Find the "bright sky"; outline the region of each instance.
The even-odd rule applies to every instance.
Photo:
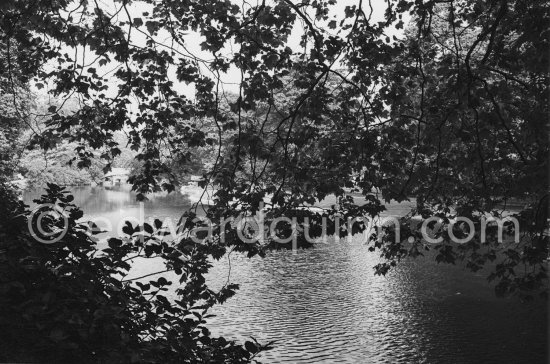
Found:
[[[212,56],[207,52],[202,51],[200,45],[204,38],[195,32],[191,32],[184,37],[185,49],[179,46],[175,47],[180,52],[190,54],[202,59],[211,60]],[[112,73],[119,65],[112,63],[100,67],[97,63],[90,66],[91,61],[96,58],[94,54],[88,50],[79,49],[75,54],[75,48],[65,47],[70,55],[75,56],[80,62],[97,69],[99,75]],[[227,73],[222,75],[223,91],[238,93],[240,78],[240,72],[234,65]],[[121,3],[110,0],[97,0],[100,7],[109,14],[113,14],[119,10],[118,15],[114,18],[120,21],[128,21],[128,16],[125,11],[120,9]],[[304,48],[300,46],[300,38],[303,33],[304,25],[298,17],[292,33],[288,40],[288,46],[297,53],[302,53]],[[343,17],[346,6],[359,6],[360,0],[337,0],[336,4],[332,6],[329,21],[333,19],[339,22]],[[152,8],[150,4],[145,4],[139,1],[134,1],[128,6],[128,10],[130,19],[141,17],[145,21],[144,12],[151,13]],[[372,11],[372,22],[382,21],[387,4],[386,0],[371,0]],[[170,70],[176,89],[193,100],[195,91],[193,85],[187,85],[176,81],[175,70]],[[139,45],[144,45],[148,34],[144,27],[142,33],[133,29],[131,35],[132,43]],[[239,45],[231,44],[222,51],[222,55],[231,58],[233,53],[237,52]],[[170,45],[170,38],[165,31],[154,38],[160,44]],[[321,28],[334,35],[337,30],[332,30],[322,25],[329,22],[315,22],[312,16],[312,21]],[[365,0],[362,5],[367,17],[371,11],[368,0]],[[392,29],[388,35],[400,35],[403,31]],[[47,87],[41,90],[35,89],[39,95],[46,95]],[[52,63],[45,67],[57,68],[57,63]],[[113,97],[117,93],[114,87],[109,93]],[[209,73],[205,66],[200,69],[206,74]],[[239,5],[249,2],[233,1]],[[74,6],[69,6],[69,10],[76,8],[77,2]],[[274,2],[267,0],[268,4]],[[256,5],[261,2],[257,0]]]

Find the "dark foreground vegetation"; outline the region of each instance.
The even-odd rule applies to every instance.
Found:
[[[280,216],[298,216],[298,246],[305,247],[303,229],[308,217],[311,235],[321,236],[321,217],[330,219],[329,234],[347,235],[346,226],[334,232],[335,217],[379,216],[384,201],[416,198],[416,207],[401,220],[401,238],[414,237],[413,241],[397,241],[393,225],[369,242],[371,251],[385,258],[373,271],[384,275],[401,260],[435,249],[438,262],[463,265],[475,272],[488,265],[498,294],[540,299],[547,294],[548,220],[548,64],[550,4],[544,0],[454,1],[391,0],[383,4],[360,0],[353,6],[341,6],[334,0],[308,1],[275,0],[252,3],[234,1],[114,1],[109,6],[95,1],[7,0],[0,7],[0,361],[237,363],[253,361],[270,344],[251,341],[240,344],[211,336],[206,323],[208,309],[232,296],[237,287],[229,283],[217,293],[204,285],[209,258],[219,259],[229,248],[253,256],[272,248],[288,248],[269,239],[245,244],[232,226],[219,227],[219,217],[255,214],[264,198],[269,197],[267,223]],[[157,190],[173,191],[190,172],[204,175],[204,185],[217,189],[215,204],[205,212],[216,225],[200,244],[186,237],[167,242],[161,224],[125,227],[125,236],[109,239],[108,248],[99,251],[86,226],[77,221],[83,216],[64,189],[51,183],[39,203],[55,204],[64,211],[42,219],[45,231],[68,230],[61,240],[51,244],[38,242],[27,227],[36,223],[10,183],[17,175],[66,183],[59,173],[86,173],[82,180],[91,181],[119,165],[132,167],[131,185],[140,199]],[[177,283],[156,275],[140,281],[125,279],[131,257],[159,257],[180,277]],[[501,217],[509,201],[522,201],[523,208],[513,213],[519,224],[504,223],[504,234],[511,239],[519,227],[520,241],[499,242],[497,226],[489,227],[485,241],[478,234],[482,216]],[[464,244],[454,244],[446,228],[457,217],[470,219],[476,228],[475,238]],[[443,238],[439,244],[427,244],[412,218],[440,217],[440,223],[430,225],[433,236]],[[333,193],[340,203],[323,211],[301,209]],[[182,232],[202,225],[196,218],[198,204],[181,218]],[[462,238],[470,233],[465,223],[454,226],[455,235]],[[362,193],[367,203],[357,206],[347,191]],[[282,223],[278,235],[288,237],[291,227]],[[177,299],[166,299],[168,286],[177,293]],[[356,223],[353,232],[363,231],[364,224]]]

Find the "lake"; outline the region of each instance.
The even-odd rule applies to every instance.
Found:
[[[208,325],[213,333],[240,340],[253,336],[263,342],[275,340],[275,349],[262,355],[260,359],[267,363],[547,363],[548,317],[546,302],[522,303],[514,298],[496,298],[492,288],[486,281],[486,272],[472,273],[458,266],[440,265],[429,259],[406,260],[384,277],[374,276],[373,266],[380,260],[359,240],[332,242],[326,243],[307,250],[270,252],[265,258],[247,258],[234,252],[215,263],[208,277],[213,289],[220,287],[228,280],[241,286],[236,295],[212,311],[217,316],[209,320]],[[126,186],[109,190],[99,187],[72,188],[76,204],[80,206],[88,219],[99,219],[116,228],[126,218],[140,216],[140,205]],[[158,194],[143,204],[144,217],[177,220],[190,203],[186,197],[178,193],[168,195]],[[156,270],[155,262],[136,262],[132,275]],[[401,215],[411,203],[389,204],[388,215]],[[28,203],[42,192],[33,190],[24,193],[23,198]]]

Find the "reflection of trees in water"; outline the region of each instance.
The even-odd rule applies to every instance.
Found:
[[[67,188],[75,198],[75,204],[81,208],[86,213],[92,214],[102,212],[110,212],[125,207],[138,207],[139,203],[136,199],[136,194],[131,191],[131,186],[118,186],[110,188],[100,187],[88,187],[72,187]],[[173,192],[169,194],[165,192],[151,194],[147,196],[149,200],[144,202],[145,208],[155,206],[155,208],[160,207],[179,207],[183,208],[191,206],[189,200],[184,196],[178,192]],[[22,196],[27,205],[44,193],[44,189],[35,189],[26,191]]]
[[[108,212],[124,206],[131,205],[135,200],[135,196],[133,199],[129,190],[111,190],[100,187],[88,187],[86,188],[76,189],[72,191],[75,197],[76,204],[87,213]]]

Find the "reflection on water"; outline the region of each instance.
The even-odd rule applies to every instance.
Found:
[[[122,185],[109,188],[99,187],[76,187],[68,189],[75,198],[75,202],[87,215],[94,214],[108,213],[121,208],[136,207],[140,205],[136,200],[136,194],[132,192],[129,185]],[[174,192],[170,194],[163,192],[148,195],[148,200],[144,202],[145,206],[148,210],[159,210],[166,209],[175,211],[179,209],[180,211],[191,206],[188,198],[178,192]],[[30,203],[45,192],[41,189],[34,189],[23,192],[23,199],[26,203]]]
[[[169,194],[162,192],[149,195],[147,201],[141,202],[136,201],[136,194],[131,191],[128,185],[109,188],[97,187],[77,187],[69,189],[75,198],[74,203],[84,211],[84,220],[93,220],[101,229],[109,232],[113,235],[121,235],[124,221],[128,220],[135,224],[141,221],[149,222],[156,218],[163,220],[169,218],[176,225],[183,212],[189,208],[191,204],[187,196],[174,192]],[[37,189],[24,192],[23,197],[25,202],[33,207],[32,201],[45,192]],[[99,235],[100,239],[106,235]]]
[[[523,304],[514,299],[497,299],[485,279],[486,273],[473,274],[459,267],[437,264],[431,259],[421,259],[403,262],[385,277],[374,276],[372,268],[378,260],[360,241],[328,243],[294,253],[287,251],[271,251],[265,259],[255,257],[251,259],[233,253],[216,262],[208,278],[213,289],[219,288],[229,280],[241,285],[237,295],[213,311],[217,316],[208,322],[213,333],[240,340],[246,339],[251,335],[262,341],[276,340],[275,349],[260,357],[266,363],[484,363],[547,363],[548,317],[545,302]],[[74,189],[76,203],[80,205],[88,218],[102,216],[116,223],[129,216],[138,217],[139,205],[128,189],[106,190],[99,188]],[[144,204],[145,218],[153,217],[177,219],[190,204],[185,196],[157,194]],[[137,262],[133,274],[139,275],[158,269],[158,261]],[[402,214],[407,205],[391,204],[388,214]],[[24,198],[29,201],[40,193],[27,192]]]
[[[546,328],[547,316],[545,307],[542,303],[526,305],[513,300],[497,299],[482,275],[476,276],[457,267],[440,265],[423,260],[404,262],[385,277],[374,276],[372,268],[378,260],[359,242],[347,243],[343,241],[297,252],[273,252],[264,259],[258,258],[249,259],[231,255],[231,268],[230,280],[241,285],[238,294],[223,306],[213,309],[218,316],[211,321],[216,333],[242,339],[253,333],[261,340],[277,340],[276,349],[264,355],[266,362],[305,363],[327,362],[362,363],[545,363]],[[227,257],[211,272],[213,282],[226,282],[229,266]]]

